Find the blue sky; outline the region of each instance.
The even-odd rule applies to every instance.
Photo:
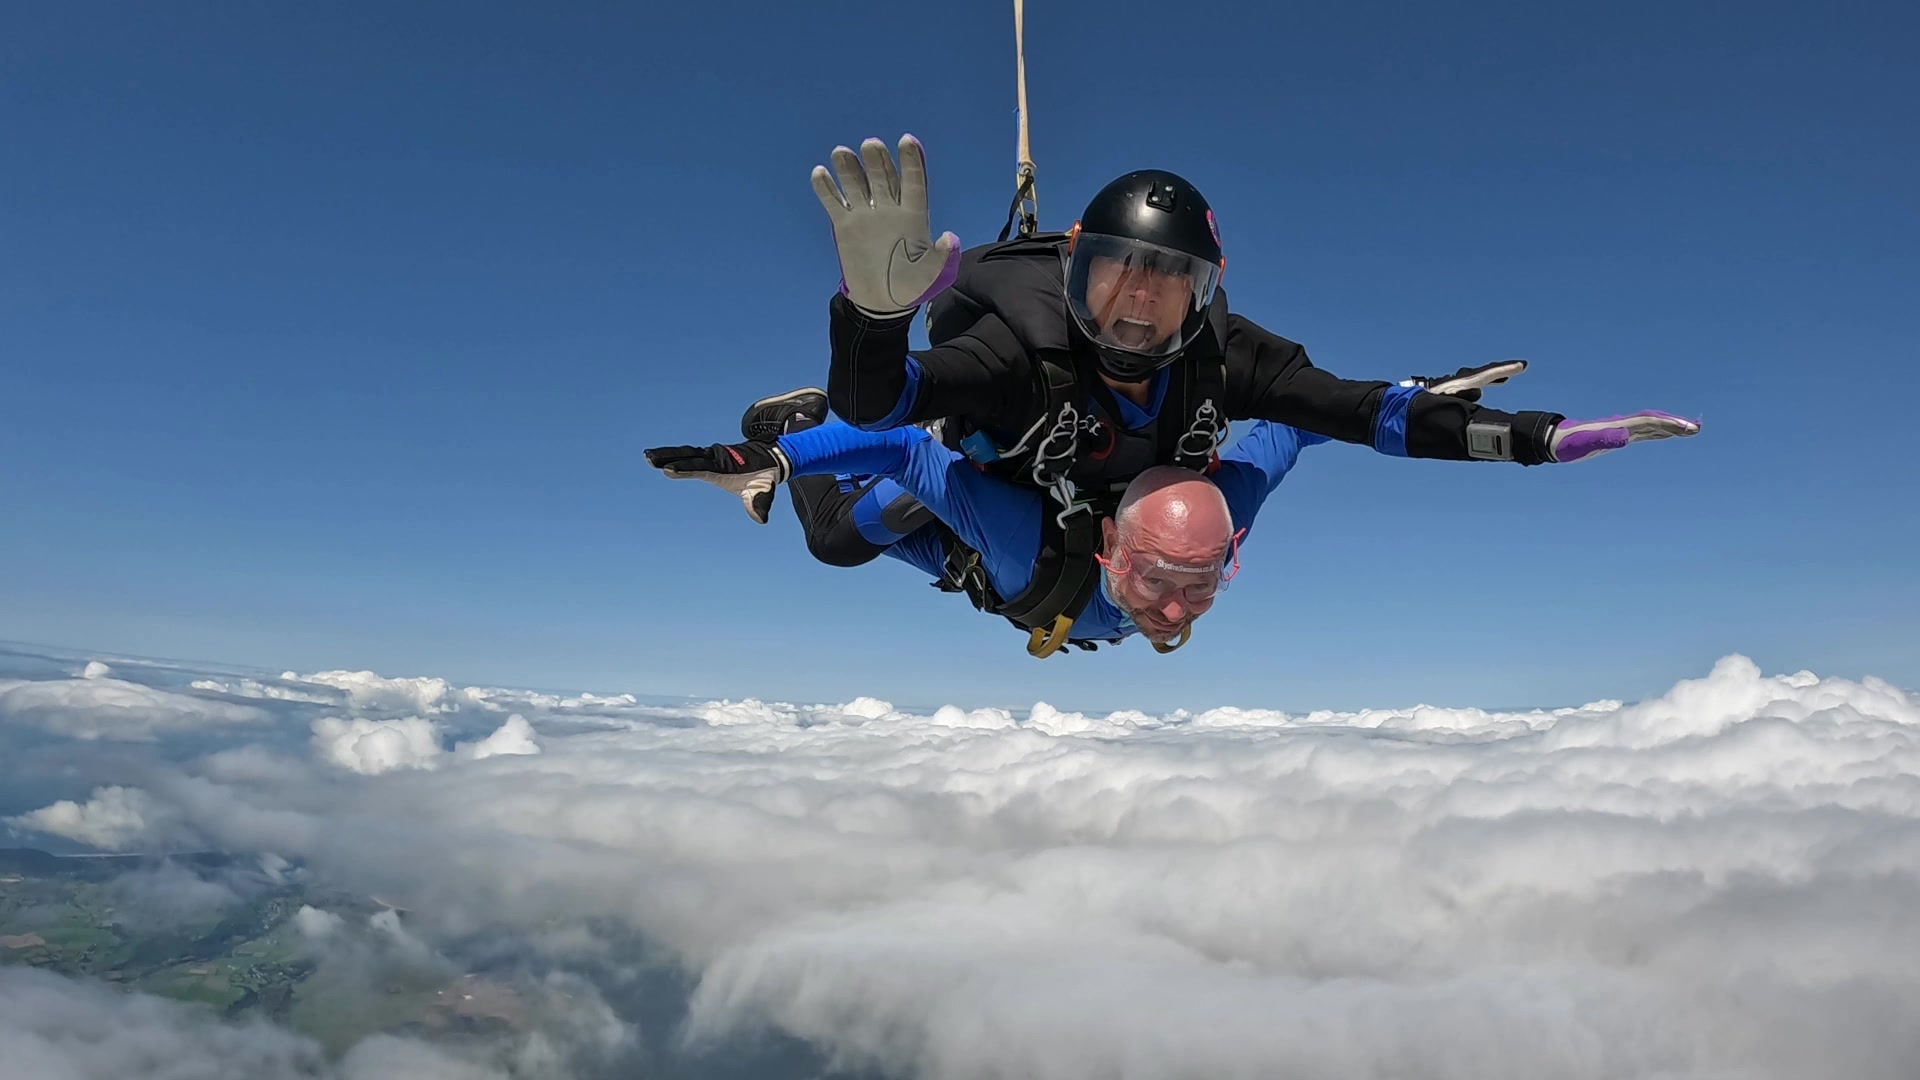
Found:
[[[1521,355],[1534,367],[1490,403],[1595,416],[1654,406],[1705,419],[1704,434],[1561,468],[1404,461],[1341,445],[1310,449],[1248,540],[1243,575],[1181,653],[1159,658],[1140,646],[1037,663],[1013,633],[891,561],[850,571],[812,564],[787,506],[758,528],[721,492],[653,474],[642,447],[732,438],[747,400],[825,378],[827,298],[838,279],[827,226],[806,176],[838,144],[914,131],[928,146],[935,228],[989,241],[1003,222],[1013,171],[1012,16],[999,5],[677,5],[569,5],[557,12],[484,5],[39,5],[8,12],[0,40],[0,374],[0,638],[299,670],[348,667],[495,684],[676,694],[1113,707],[1569,703],[1658,692],[1738,651],[1765,667],[1920,684],[1919,470],[1907,411],[1920,311],[1912,9],[1896,5],[1620,4],[1601,7],[1032,3],[1028,12],[1029,89],[1043,228],[1062,228],[1103,181],[1136,166],[1170,167],[1203,187],[1220,215],[1233,304],[1343,376],[1394,377]]]

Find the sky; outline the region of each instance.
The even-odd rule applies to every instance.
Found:
[[[526,1003],[522,1027],[498,1039],[465,1039],[424,1026],[321,1048],[283,1025],[234,1023],[121,986],[0,963],[0,1043],[21,1075],[72,1080],[138,1075],[165,1059],[178,1077],[470,1080],[822,1080],[1132,1077],[1675,1078],[1908,1080],[1920,1061],[1920,856],[1920,696],[1882,681],[1773,670],[1731,653],[1637,703],[1540,710],[1381,707],[1307,714],[1252,708],[1111,712],[904,707],[871,697],[806,705],[716,700],[675,705],[339,671],[253,676],[79,654],[0,652],[0,843],[60,851],[227,851],[230,873],[198,882],[160,862],[112,882],[117,915],[158,931],[232,907],[260,874],[308,885],[288,936],[331,992],[374,999],[399,974],[450,982],[471,971]],[[402,912],[355,913],[334,891],[379,898]]]
[[[1143,645],[1035,662],[1018,633],[890,560],[850,571],[812,563],[788,506],[757,527],[725,493],[654,474],[643,447],[731,440],[749,400],[826,379],[826,304],[838,278],[828,227],[806,177],[838,145],[914,132],[928,148],[933,228],[990,241],[1012,195],[1015,138],[1011,16],[1001,5],[781,5],[719,2],[685,5],[16,5],[0,22],[0,639],[281,670],[368,670],[494,686],[813,701],[873,696],[906,706],[1115,709],[1568,705],[1652,696],[1738,652],[1773,670],[1920,684],[1917,467],[1905,407],[1920,326],[1913,8],[1883,4],[1340,5],[1056,3],[1028,5],[1029,100],[1042,227],[1062,229],[1103,182],[1137,166],[1169,167],[1201,186],[1220,219],[1232,305],[1342,376],[1395,379],[1516,356],[1533,367],[1487,402],[1592,417],[1654,407],[1703,420],[1704,433],[1561,468],[1397,460],[1347,445],[1313,447],[1262,514],[1231,592],[1171,657]]]

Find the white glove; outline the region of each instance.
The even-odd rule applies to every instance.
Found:
[[[759,524],[766,524],[772,507],[774,489],[791,475],[791,464],[776,442],[750,440],[733,444],[715,444],[704,447],[687,445],[650,448],[644,451],[647,461],[673,479],[699,479],[720,487],[738,496],[750,518]]]
[[[1419,387],[1433,393],[1456,396],[1471,402],[1479,402],[1483,388],[1504,383],[1527,369],[1527,360],[1515,359],[1469,368],[1463,367],[1451,375],[1441,376],[1413,376],[1397,385]]]
[[[945,231],[936,242],[930,235],[924,153],[919,141],[909,134],[900,137],[898,170],[884,143],[871,137],[862,143],[860,154],[840,145],[831,154],[838,187],[824,165],[812,170],[812,185],[830,219],[842,272],[840,289],[857,308],[875,317],[891,317],[912,311],[956,280],[960,258],[960,244],[957,235]]]

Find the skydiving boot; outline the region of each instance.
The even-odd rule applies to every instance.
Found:
[[[758,400],[749,406],[742,419],[741,430],[744,437],[752,441],[770,442],[783,434],[816,426],[825,420],[830,407],[825,392],[817,387],[805,387]]]
[[[741,432],[750,441],[772,442],[783,434],[807,429],[822,423],[828,414],[829,406],[825,392],[816,386],[798,389],[760,399],[749,406],[742,418]],[[839,487],[839,479],[828,474],[790,477],[786,485],[795,510],[803,526],[809,529],[809,546],[813,544],[813,522],[816,515],[815,508],[833,498]]]

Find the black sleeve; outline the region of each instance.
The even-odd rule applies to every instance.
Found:
[[[866,316],[837,293],[830,303],[831,358],[827,389],[831,409],[848,423],[872,430],[956,415],[988,428],[1022,430],[1036,419],[1044,399],[1039,393],[1035,368],[1015,335],[994,315],[984,315],[962,333],[928,350],[911,350],[908,343],[913,314],[881,320]]]
[[[1313,366],[1302,345],[1278,336],[1238,314],[1227,315],[1226,372],[1229,419],[1266,419],[1345,442],[1371,445],[1376,414],[1389,382],[1345,380]]]
[[[1267,419],[1337,440],[1384,449],[1375,439],[1379,413],[1391,383],[1343,379],[1313,366],[1302,346],[1279,336],[1238,314],[1227,316],[1227,395],[1230,419]],[[1450,395],[1423,392],[1413,396],[1405,417],[1404,453],[1406,457],[1468,460],[1468,425],[1487,425],[1511,459],[1525,466],[1545,462],[1548,434],[1563,415],[1536,411],[1509,413],[1483,407]]]

